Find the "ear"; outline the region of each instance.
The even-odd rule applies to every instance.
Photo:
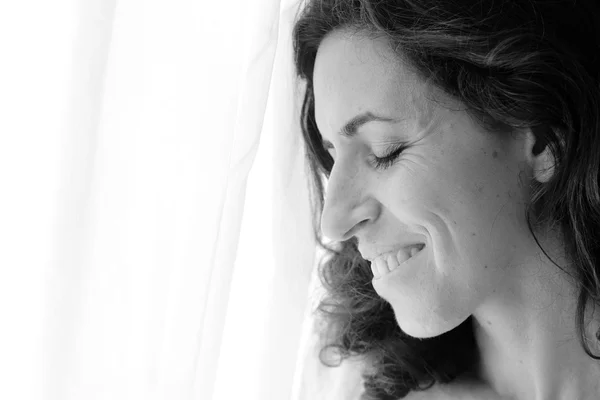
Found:
[[[526,135],[525,148],[527,160],[533,171],[533,176],[539,183],[546,183],[551,179],[555,171],[555,160],[551,153],[549,148],[544,141],[540,139],[542,135],[538,134],[545,129],[551,129],[547,127],[539,126],[527,130]]]

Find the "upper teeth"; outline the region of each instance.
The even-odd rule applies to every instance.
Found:
[[[405,262],[419,252],[424,246],[420,244],[401,249],[396,252],[388,253],[381,255],[374,259],[371,265],[372,271],[375,277],[378,278],[383,275],[394,270],[396,268],[401,264]]]

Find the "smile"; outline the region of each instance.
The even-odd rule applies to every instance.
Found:
[[[425,244],[419,244],[399,250],[398,252],[384,254],[375,258],[371,264],[371,268],[375,279],[379,279],[388,275],[398,269],[403,269],[409,266],[409,261],[422,252],[423,248],[425,248]]]

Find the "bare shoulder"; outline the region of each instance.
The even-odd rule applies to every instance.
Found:
[[[425,391],[413,391],[402,400],[506,400],[495,392],[488,386],[480,382],[472,381],[461,381],[447,384],[437,384]]]

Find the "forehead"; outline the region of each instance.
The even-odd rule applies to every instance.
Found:
[[[424,113],[429,113],[425,98],[427,87],[391,50],[383,38],[374,39],[361,34],[352,34],[342,31],[334,31],[323,40],[317,53],[313,78],[315,102],[315,116],[321,133],[325,135],[338,131],[345,122],[359,113],[366,111],[408,119],[421,119]]]

